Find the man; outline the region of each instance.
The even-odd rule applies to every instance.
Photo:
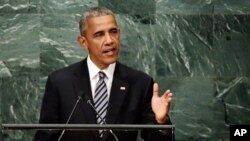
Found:
[[[168,89],[161,97],[158,96],[159,88],[157,84],[153,82],[152,78],[144,73],[130,68],[117,62],[120,44],[120,31],[114,15],[110,10],[103,8],[95,7],[87,11],[82,17],[79,23],[80,31],[81,35],[79,35],[78,40],[80,46],[89,52],[88,57],[82,61],[54,72],[49,76],[47,82],[41,110],[40,123],[77,124],[171,124],[168,114],[170,109],[172,94]],[[54,141],[59,139],[62,141],[111,141],[115,140],[124,141],[136,141],[137,137],[137,132],[133,131],[114,131],[113,136],[110,131],[101,131],[67,131],[63,133],[54,131],[55,132],[38,131],[35,136],[35,141]],[[171,133],[167,131],[163,133],[157,130],[152,131],[144,131],[140,134],[145,141],[155,140],[160,141],[172,140]],[[70,115],[77,102],[79,96],[81,98],[72,115]]]

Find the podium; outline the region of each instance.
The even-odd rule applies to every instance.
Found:
[[[45,130],[49,131],[60,130],[68,131],[67,130],[71,131],[78,130],[82,131],[99,130],[108,130],[112,132],[115,131],[132,131],[151,130],[158,130],[159,132],[163,132],[167,130],[171,130],[172,137],[172,141],[174,141],[174,133],[175,125],[152,125],[132,124],[106,124],[102,125],[94,124],[2,124],[2,129],[5,130]],[[110,133],[114,136],[117,136],[112,134],[114,133]]]

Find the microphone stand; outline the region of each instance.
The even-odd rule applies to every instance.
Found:
[[[100,115],[96,110],[95,108],[89,99],[86,98],[88,104],[90,105],[97,115],[102,121],[103,122],[105,123],[103,124],[108,124],[106,122]],[[113,129],[109,129],[109,131],[112,135],[114,137],[115,141],[119,141],[119,139],[118,138],[112,130]]]
[[[68,124],[77,106],[80,100],[82,99],[81,96],[78,96],[78,98],[73,108],[73,109],[70,114],[69,118],[67,120],[66,124]],[[65,128],[61,133],[58,139],[58,141],[60,141],[63,136],[65,132]]]

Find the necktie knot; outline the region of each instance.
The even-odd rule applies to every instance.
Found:
[[[104,79],[105,75],[105,73],[101,71],[99,73],[99,77],[100,79]]]

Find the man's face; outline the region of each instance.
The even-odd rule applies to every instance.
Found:
[[[115,18],[111,15],[104,15],[106,16],[93,17],[87,20],[87,28],[85,32],[85,36],[82,36],[78,38],[79,43],[85,48],[88,49],[90,58],[100,69],[104,69],[105,68],[110,64],[111,64],[117,61],[119,51],[120,41],[120,31],[116,22]]]

